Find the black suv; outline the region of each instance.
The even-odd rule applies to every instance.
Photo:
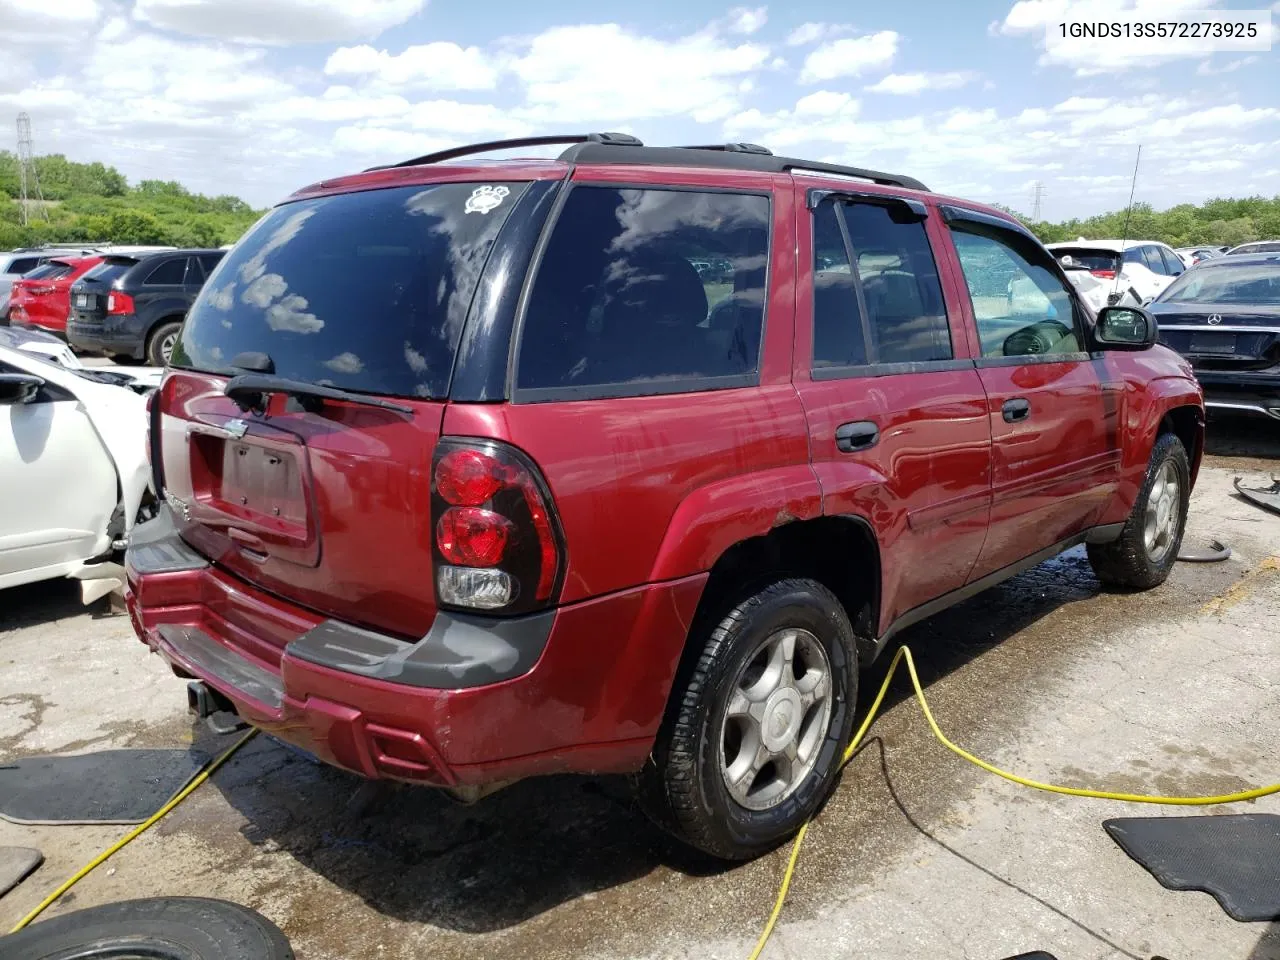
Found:
[[[118,362],[145,361],[157,366],[166,365],[188,309],[226,251],[222,250],[198,249],[166,251],[141,257],[111,255],[72,286],[67,331],[69,343],[78,350],[105,353]]]

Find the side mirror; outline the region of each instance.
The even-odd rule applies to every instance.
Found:
[[[1155,345],[1158,335],[1157,323],[1153,315],[1143,308],[1126,306],[1108,306],[1099,311],[1094,332],[1095,343],[1101,350],[1119,350],[1138,351],[1145,350]]]
[[[17,405],[30,403],[36,396],[45,383],[40,377],[23,373],[13,373],[11,374],[0,374],[0,405]]]

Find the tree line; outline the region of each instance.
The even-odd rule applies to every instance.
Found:
[[[1259,196],[1240,199],[1214,198],[1198,205],[1182,204],[1158,212],[1150,203],[1135,203],[1131,211],[1121,209],[1083,219],[1071,219],[1059,223],[1036,222],[1021,214],[1014,213],[1044,244],[1079,239],[1127,238],[1161,241],[1175,247],[1199,246],[1230,246],[1261,239],[1280,239],[1280,195],[1269,199]]]
[[[35,163],[44,204],[29,203],[27,225],[22,224],[20,171],[15,153],[0,150],[0,249],[80,241],[167,245],[183,247],[216,247],[233,242],[262,214],[232,194],[210,197],[190,192],[177,181],[143,180],[133,186],[113,167],[97,163],[75,163],[61,155],[37,156]]]

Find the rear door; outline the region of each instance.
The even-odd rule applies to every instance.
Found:
[[[956,302],[947,303],[935,249],[938,238],[946,242],[935,213],[918,201],[888,196],[860,196],[801,188],[802,215],[796,384],[806,411],[812,459],[823,489],[825,514],[863,516],[874,526],[881,552],[882,579],[881,630],[902,614],[963,585],[979,555],[986,532],[990,502],[991,437],[982,385],[974,366]]]
[[[1093,525],[1119,480],[1118,386],[1108,382],[1104,361],[1089,356],[1082,314],[1069,284],[1049,254],[1033,237],[997,218],[955,207],[946,210],[972,336],[993,440],[992,508],[989,534],[970,579],[975,580],[1057,544]],[[1022,293],[1014,299],[1008,295],[1011,285]]]
[[[422,636],[434,617],[430,508],[431,465],[462,327],[490,250],[528,183],[484,184],[500,202],[481,211],[467,207],[477,183],[416,184],[302,200],[276,207],[228,254],[213,284],[206,284],[187,317],[157,399],[161,420],[163,482],[187,542],[240,578],[324,614],[403,636]],[[229,379],[250,370],[387,399],[412,411],[407,413],[341,400],[304,405],[295,398],[269,393],[249,412],[223,394]]]

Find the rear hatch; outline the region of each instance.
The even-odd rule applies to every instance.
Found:
[[[477,183],[442,183],[364,191],[296,201],[274,209],[223,259],[192,306],[157,400],[161,437],[161,480],[188,543],[236,576],[319,613],[407,637],[423,635],[434,616],[430,472],[461,329],[494,240],[525,184],[487,183],[480,203]],[[259,403],[252,393],[224,393],[233,377],[250,375],[267,378]],[[346,398],[318,397],[306,391],[317,386],[346,393]]]
[[[1101,279],[1114,279],[1121,268],[1121,256],[1119,252],[1086,247],[1055,247],[1051,252],[1065,268],[1082,267],[1088,270],[1092,275]]]
[[[109,298],[113,284],[139,262],[136,258],[115,255],[108,257],[73,283],[70,292],[70,322],[89,324],[101,324],[107,312]]]

